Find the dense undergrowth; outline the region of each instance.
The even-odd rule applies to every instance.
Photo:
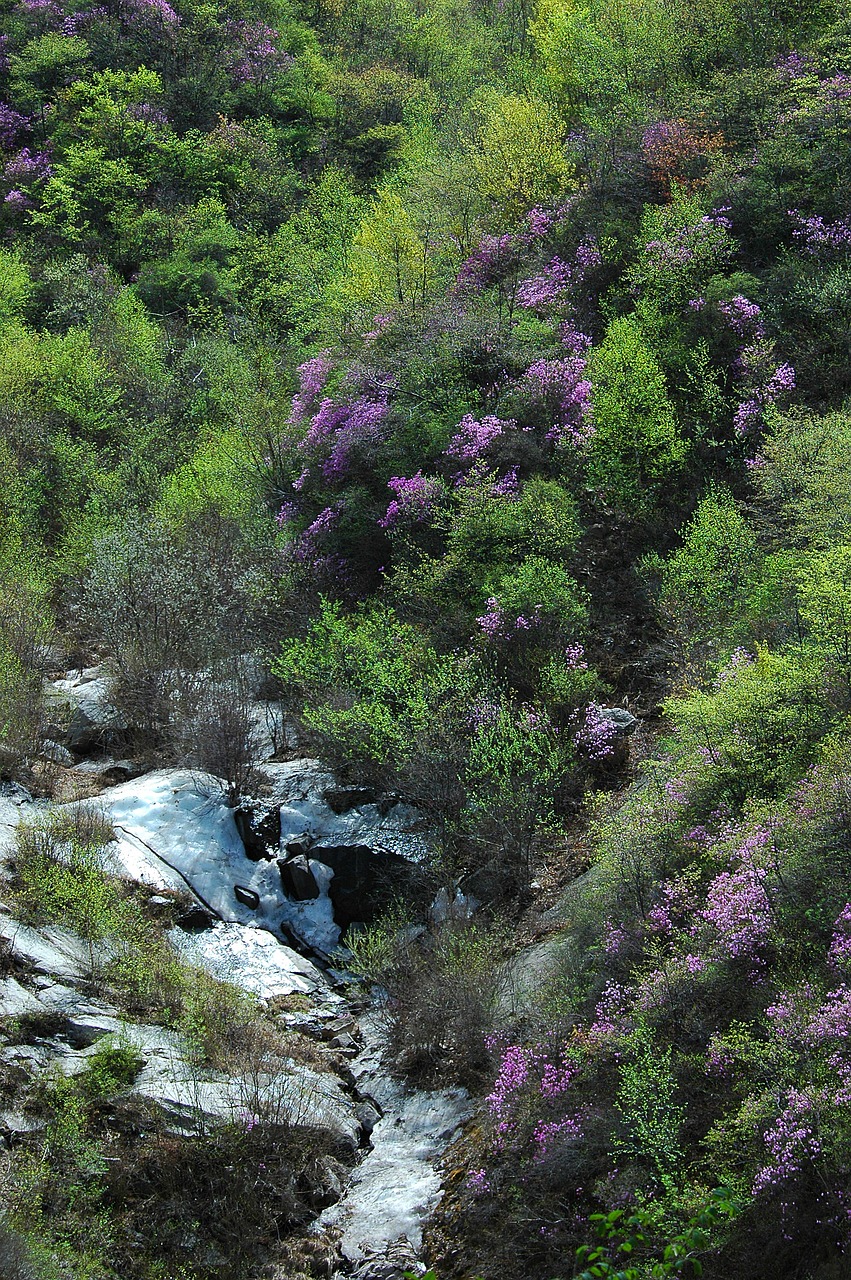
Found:
[[[210,3],[122,0],[77,9],[62,0],[17,0],[0,17],[0,651],[0,753],[3,772],[45,791],[52,784],[41,743],[57,731],[41,695],[44,671],[104,657],[117,713],[111,743],[155,761],[187,761],[223,776],[234,800],[250,778],[256,657],[313,748],[345,777],[389,788],[424,808],[433,826],[435,875],[509,917],[527,903],[541,855],[590,822],[588,873],[567,899],[567,925],[553,982],[515,1026],[490,978],[469,997],[479,1040],[462,1053],[458,1020],[440,1018],[466,956],[505,959],[501,935],[437,940],[437,970],[414,951],[371,955],[416,995],[396,1020],[413,1062],[448,1060],[491,1085],[467,1180],[447,1200],[430,1245],[442,1275],[572,1275],[599,1213],[633,1214],[637,1275],[690,1230],[722,1185],[730,1213],[712,1215],[706,1275],[827,1279],[844,1274],[851,1238],[849,731],[851,704],[851,26],[841,4],[655,0],[505,0]],[[146,946],[143,916],[95,871],[79,927],[95,940],[115,924]],[[613,705],[625,705],[655,728],[649,759],[631,760]]]

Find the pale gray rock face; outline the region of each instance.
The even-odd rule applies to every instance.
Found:
[[[65,678],[49,683],[45,691],[48,705],[55,709],[57,719],[66,721],[65,741],[72,752],[84,753],[104,744],[111,730],[117,727],[116,713],[111,701],[110,682],[101,665],[78,672],[68,672]]]
[[[41,1012],[42,1008],[36,996],[25,988],[13,976],[0,981],[0,1018],[7,1019],[13,1019],[29,1014]]]
[[[39,930],[21,923],[6,915],[0,915],[0,938],[6,939],[13,957],[18,961],[40,973],[70,980],[82,978],[91,969],[91,955],[87,945],[68,930],[55,926]]]
[[[221,980],[235,983],[261,999],[300,994],[317,997],[322,1003],[339,1004],[342,1000],[333,994],[322,971],[312,962],[276,940],[267,930],[254,926],[243,926],[230,922],[216,922],[211,929],[195,934],[189,934],[177,929],[170,931],[170,940],[181,958],[206,970]]]

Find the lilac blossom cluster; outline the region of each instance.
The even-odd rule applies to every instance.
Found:
[[[110,16],[107,8],[103,6],[98,6],[89,10],[77,12],[66,16],[62,23],[62,34],[69,37],[75,37],[86,31],[96,22],[105,20]]]
[[[558,1114],[550,1118],[552,1112],[561,1110],[580,1073],[577,1063],[560,1054],[554,1057],[544,1046],[527,1047],[516,1044],[509,1044],[502,1049],[493,1088],[485,1100],[494,1122],[499,1143],[531,1141],[533,1160],[540,1161],[550,1155],[556,1145],[574,1141],[583,1135],[579,1115]]]
[[[787,214],[794,224],[792,233],[793,237],[807,254],[814,257],[827,257],[842,254],[851,249],[851,217],[830,223],[816,215],[807,217],[798,210],[790,209]]]
[[[542,606],[536,606],[529,615],[519,614],[513,617],[503,607],[494,596],[487,598],[485,614],[476,617],[476,623],[489,641],[507,640],[520,633],[526,632],[540,625],[542,617]]]
[[[380,527],[387,530],[397,528],[400,524],[421,523],[429,518],[442,494],[441,486],[437,478],[424,476],[419,470],[413,477],[391,477],[387,486],[397,495],[388,505],[386,513],[378,522]]]
[[[590,272],[602,264],[600,251],[595,237],[585,237],[576,249],[573,262],[569,263],[556,256],[536,275],[522,282],[517,291],[517,302],[528,310],[543,310],[560,305],[566,300],[568,293],[582,284]]]
[[[499,280],[516,265],[520,251],[525,245],[525,239],[507,233],[497,236],[484,234],[475,250],[464,260],[459,269],[456,280],[456,290],[479,293],[487,286]]]
[[[300,392],[292,399],[291,418],[293,422],[303,422],[325,388],[329,376],[333,368],[333,362],[328,352],[324,352],[308,360],[298,367]]]
[[[7,104],[0,102],[0,148],[10,149],[14,146],[20,134],[27,130],[30,124],[30,117],[24,116]]]
[[[817,1110],[813,1096],[808,1092],[789,1088],[786,1105],[762,1137],[769,1157],[754,1178],[752,1191],[755,1196],[788,1181],[801,1172],[804,1164],[820,1154],[823,1147],[817,1135]]]
[[[604,761],[613,755],[618,732],[617,725],[605,715],[604,710],[598,703],[592,702],[586,708],[583,722],[574,736],[574,742],[590,761],[597,762]]]
[[[5,180],[14,182],[29,183],[47,180],[53,172],[50,155],[47,151],[31,152],[29,148],[23,148],[19,153],[7,162],[3,175]]]
[[[320,464],[323,477],[329,481],[337,481],[345,477],[350,467],[353,452],[357,449],[378,444],[383,437],[383,429],[389,408],[388,400],[361,396],[354,400],[337,403],[328,398],[322,400],[312,418],[299,448],[305,453],[319,457],[324,454]]]
[[[851,964],[851,903],[845,905],[834,924],[834,930],[828,954],[829,963],[836,970],[846,970]]]
[[[796,387],[795,370],[786,361],[776,366],[772,362],[767,369],[767,353],[764,345],[756,342],[745,348],[741,354],[739,362],[744,378],[752,384],[750,396],[739,404],[734,415],[733,424],[738,435],[746,435],[759,429],[764,425],[766,411]]]
[[[290,54],[278,49],[275,42],[278,33],[262,21],[239,19],[225,24],[229,51],[224,65],[236,85],[252,84],[258,86],[266,83],[271,76],[285,71],[294,65],[294,60]]]
[[[446,456],[465,463],[473,462],[481,458],[495,441],[509,431],[516,429],[517,425],[516,420],[504,420],[492,415],[487,415],[478,420],[469,412],[459,423],[455,433],[445,451]]]
[[[61,5],[55,0],[19,0],[17,7],[19,12],[28,18],[35,20],[40,30],[56,30],[62,24],[63,12]]]
[[[699,265],[704,268],[719,268],[727,263],[732,255],[732,242],[729,234],[733,226],[727,215],[729,209],[724,207],[703,216],[695,223],[671,231],[667,236],[648,241],[644,247],[648,267],[663,274],[673,269]]]
[[[543,410],[551,424],[545,438],[560,445],[568,445],[578,448],[586,444],[594,433],[591,399],[592,384],[587,377],[587,354],[591,339],[571,328],[566,335],[569,354],[559,359],[539,359],[528,368],[516,387],[532,408]]]
[[[321,569],[329,562],[325,551],[328,536],[333,530],[339,519],[343,504],[338,502],[322,509],[304,531],[290,542],[283,553],[286,559],[310,568]]]
[[[749,862],[744,862],[732,872],[723,872],[711,882],[707,895],[707,904],[702,914],[704,919],[715,928],[717,946],[730,957],[750,956],[768,940],[773,920],[771,904],[765,886],[768,871]]]
[[[757,338],[765,338],[765,332],[764,323],[759,305],[751,301],[743,295],[737,294],[729,301],[720,301],[717,308],[725,318],[731,329],[740,337]]]

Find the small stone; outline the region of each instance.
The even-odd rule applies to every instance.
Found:
[[[234,886],[234,895],[238,902],[252,910],[257,910],[260,905],[260,899],[259,894],[255,891],[238,884]]]

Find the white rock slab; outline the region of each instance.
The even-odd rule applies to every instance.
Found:
[[[326,979],[317,966],[277,940],[266,930],[253,926],[217,921],[209,930],[194,934],[175,929],[168,934],[172,945],[182,959],[204,969],[221,980],[233,983],[264,1000],[294,994],[331,996]]]

